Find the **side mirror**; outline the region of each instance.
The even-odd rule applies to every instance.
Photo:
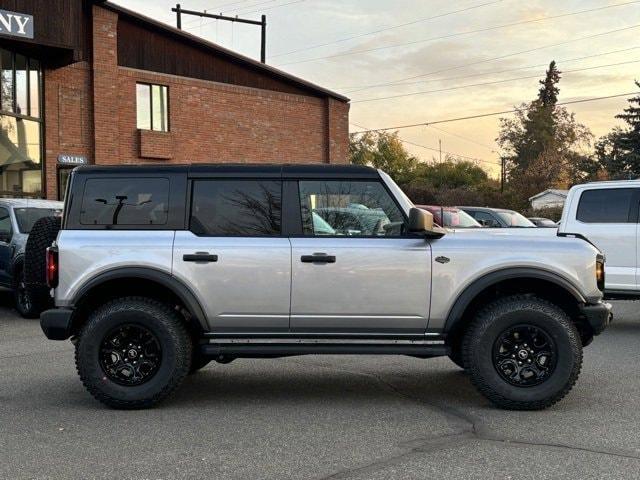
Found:
[[[408,228],[410,233],[418,233],[423,234],[429,238],[439,238],[445,235],[445,230],[439,227],[434,226],[434,216],[429,212],[415,207],[410,209],[409,216],[409,223]]]
[[[0,242],[6,243],[10,243],[12,236],[11,232],[0,232]]]

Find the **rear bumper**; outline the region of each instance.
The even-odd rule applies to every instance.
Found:
[[[59,309],[52,309],[44,311],[40,316],[40,325],[46,337],[51,340],[65,340],[71,337],[72,320],[73,310],[61,308]]]
[[[603,332],[606,327],[612,322],[612,306],[608,303],[600,302],[595,304],[586,304],[581,308],[581,312],[585,317],[593,331],[594,335],[598,335]]]

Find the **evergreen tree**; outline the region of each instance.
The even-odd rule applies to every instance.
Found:
[[[548,108],[552,108],[556,106],[558,99],[559,89],[557,86],[561,78],[561,72],[557,69],[556,62],[552,61],[549,66],[549,69],[547,70],[545,79],[538,82],[542,85],[539,91],[538,99],[543,107]]]

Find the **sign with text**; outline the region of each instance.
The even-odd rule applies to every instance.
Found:
[[[34,38],[34,20],[32,15],[29,15],[0,9],[0,35],[4,35],[23,38],[32,39]]]
[[[80,155],[59,154],[58,157],[58,164],[65,165],[84,165],[88,163],[87,157]]]

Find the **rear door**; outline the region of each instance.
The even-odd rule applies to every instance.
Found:
[[[396,334],[420,334],[426,331],[430,301],[431,251],[428,243],[423,237],[406,235],[406,220],[401,210],[380,180],[324,180],[314,179],[298,181],[299,213],[302,219],[302,235],[292,237],[292,267],[291,328],[293,332],[323,333]]]
[[[632,188],[612,188],[587,189],[582,192],[578,201],[576,213],[575,227],[569,225],[563,229],[570,233],[581,233],[603,251],[606,257],[606,290],[638,290],[638,206],[640,189]]]
[[[281,235],[282,183],[280,177],[257,179],[196,179],[192,182],[190,223],[188,231],[176,231],[174,247],[173,273],[187,283],[197,295],[206,312],[211,332],[247,332],[287,331],[289,327],[291,272],[291,249],[289,239]]]

